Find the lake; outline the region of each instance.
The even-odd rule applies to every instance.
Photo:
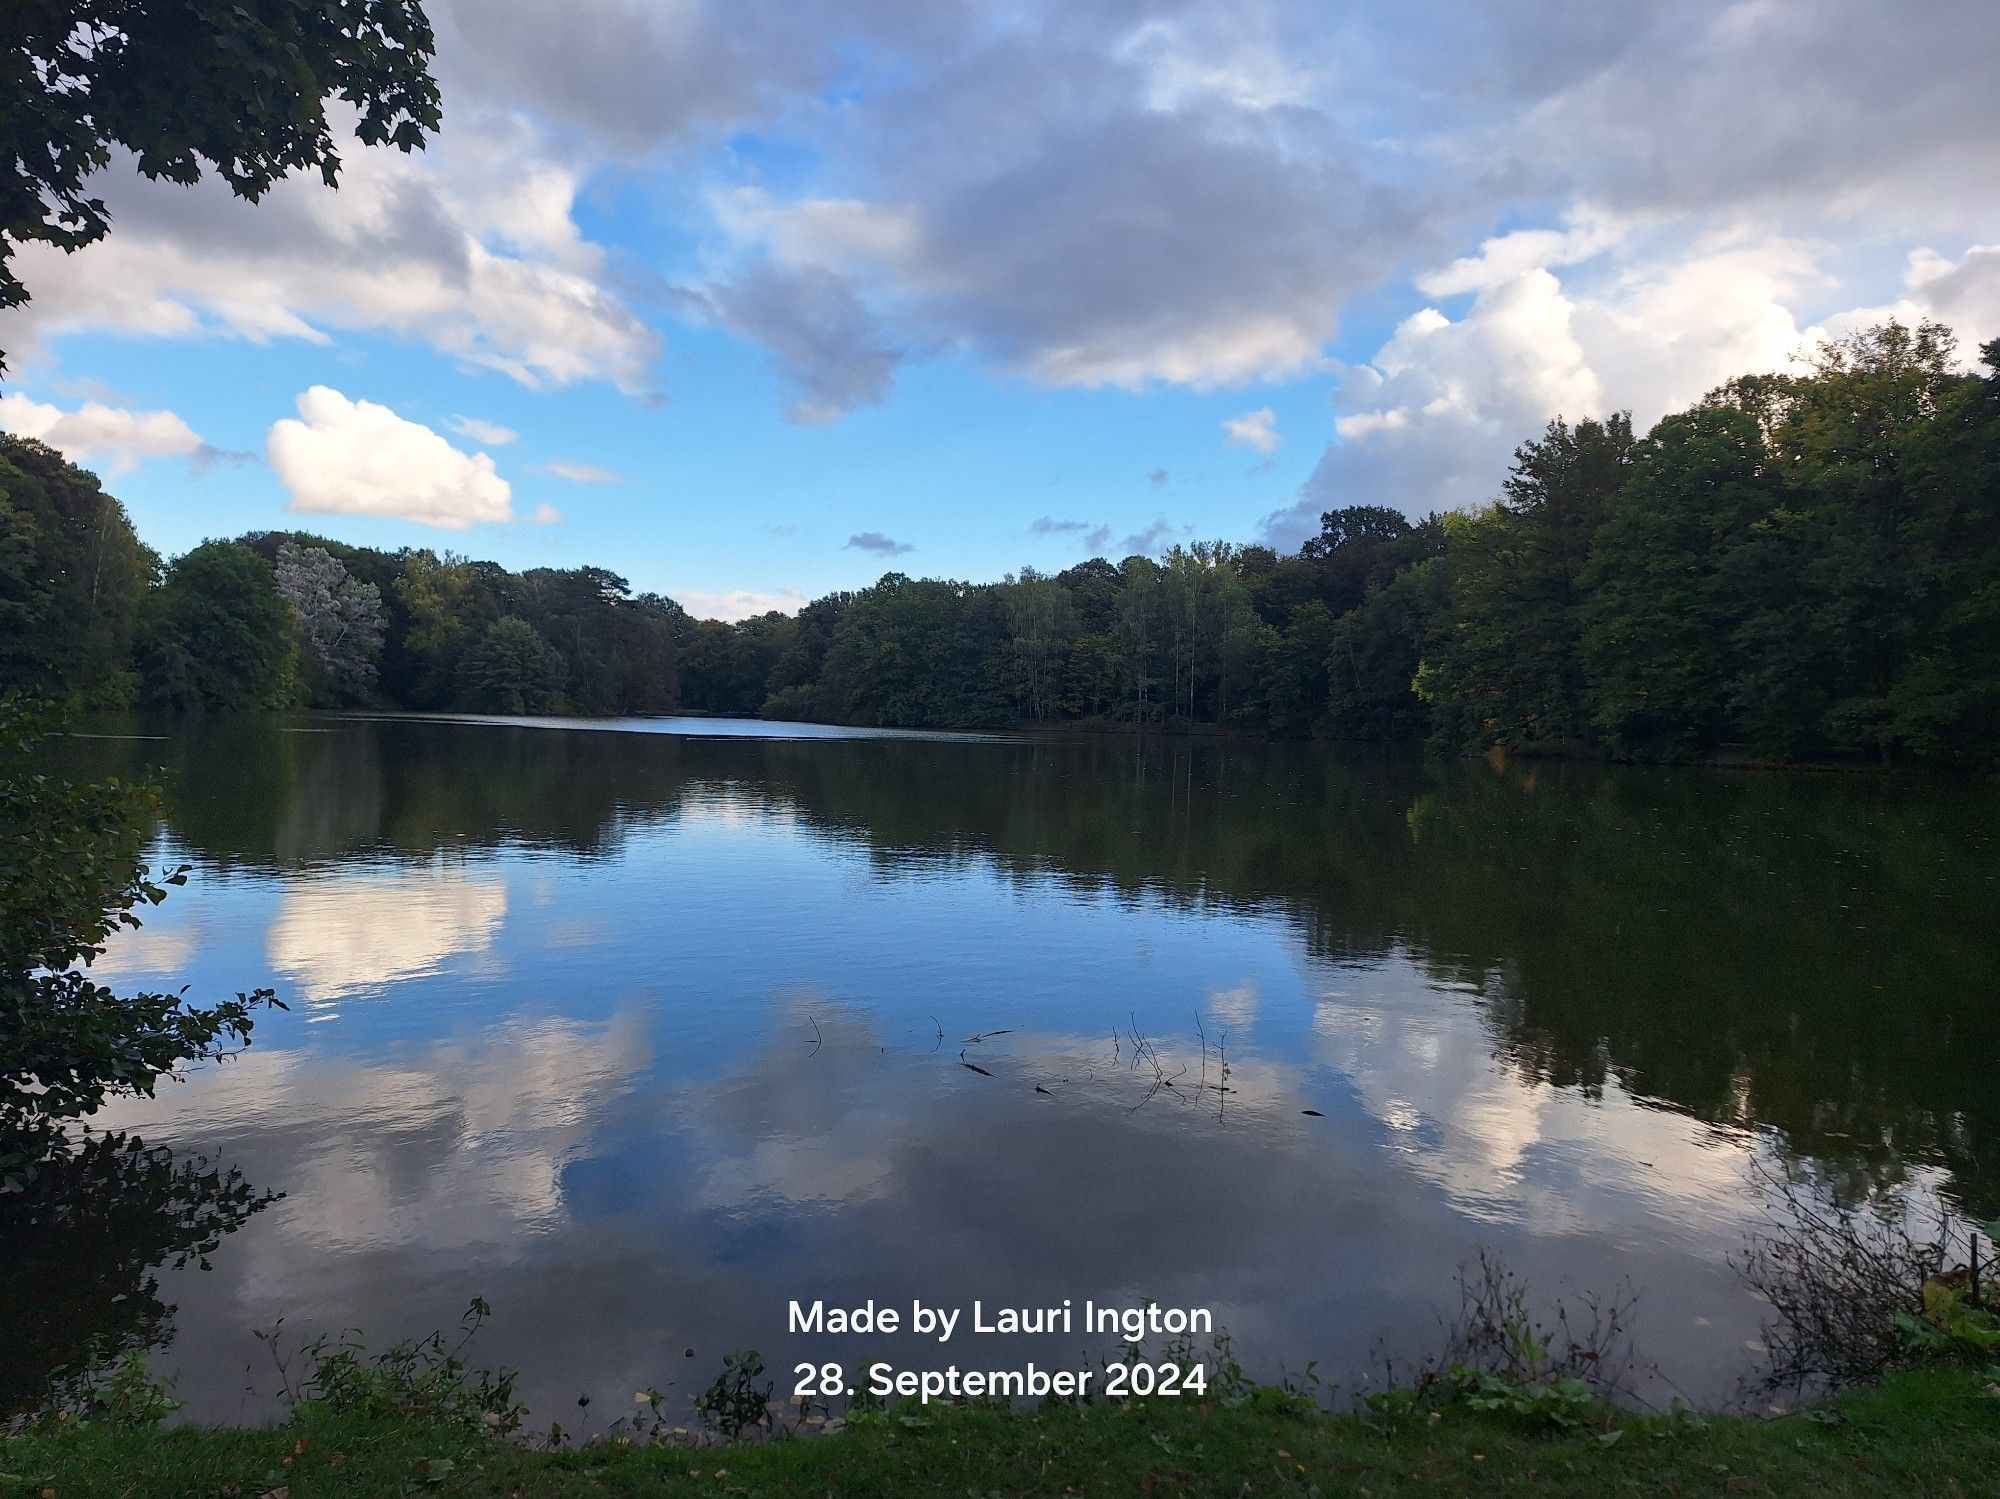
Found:
[[[1108,1344],[1071,1337],[961,1343],[787,1333],[786,1305],[1140,1303],[1209,1308],[1254,1374],[1304,1367],[1350,1382],[1377,1357],[1433,1347],[1458,1267],[1489,1250],[1549,1297],[1634,1288],[1639,1349],[1694,1399],[1725,1399],[1753,1364],[1760,1307],[1728,1263],[1763,1209],[1759,1171],[1813,1171],[1851,1191],[1925,1190],[2000,1214],[2000,796],[1990,784],[1378,758],[1301,745],[1179,740],[918,736],[719,721],[416,720],[320,716],[116,724],[60,746],[71,770],[173,773],[152,862],[191,864],[190,882],[96,965],[121,989],[189,986],[197,1001],[269,984],[291,1007],[260,1021],[248,1053],[99,1117],[159,1147],[0,1268],[0,1318],[15,1329],[0,1392],[17,1392],[88,1330],[155,1341],[191,1417],[266,1415],[275,1381],[259,1330],[366,1332],[375,1344],[452,1323],[475,1295],[494,1308],[473,1352],[518,1367],[538,1418],[572,1421],[583,1393],[610,1419],[647,1386],[684,1400],[734,1347],[761,1348],[786,1390],[795,1360],[1071,1364]]]

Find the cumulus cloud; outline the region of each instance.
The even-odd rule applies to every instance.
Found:
[[[1485,239],[1476,254],[1458,258],[1441,269],[1417,276],[1415,285],[1426,295],[1440,298],[1492,289],[1532,270],[1560,268],[1593,258],[1618,243],[1626,233],[1625,225],[1581,209],[1570,214],[1570,223],[1563,229],[1524,229]]]
[[[869,531],[850,536],[843,549],[854,549],[884,556],[897,556],[906,554],[914,550],[914,545],[895,540],[879,532]]]
[[[393,518],[454,530],[512,519],[511,488],[485,453],[465,454],[429,427],[403,418],[386,406],[349,397],[326,386],[313,386],[297,398],[299,418],[276,421],[267,435],[267,459],[290,494],[289,509],[295,512],[366,515]]]
[[[549,526],[562,524],[565,518],[560,510],[552,504],[542,503],[537,508],[532,517],[533,523],[540,526]]]
[[[736,89],[740,116],[795,129],[816,160],[795,192],[737,189],[713,195],[720,266],[703,295],[738,301],[727,324],[764,344],[807,394],[799,409],[819,420],[882,398],[902,361],[933,351],[962,351],[1030,379],[1057,385],[1222,385],[1315,371],[1347,297],[1411,274],[1431,299],[1481,295],[1525,275],[1615,258],[1648,237],[1655,260],[1729,229],[1781,241],[1878,233],[1883,222],[2000,230],[1993,189],[2000,107],[1986,82],[2000,64],[2000,34],[1968,3],[1944,3],[1910,17],[1856,0],[1807,7],[1697,0],[1616,16],[1571,4],[1495,6],[1457,0],[1419,18],[1405,7],[1360,3],[1330,26],[1321,7],[1265,0],[1221,14],[1177,0],[1072,8],[1029,0],[997,27],[973,12],[936,8],[905,39],[843,4],[809,5],[766,76],[776,94]],[[834,37],[879,63],[833,114],[785,112],[785,91],[831,85]],[[697,55],[734,77],[717,38],[692,19],[659,45],[669,73]],[[746,0],[738,25],[756,35],[764,7]]]
[[[1819,333],[1788,310],[1800,291],[1823,279],[1808,248],[1786,241],[1713,244],[1686,256],[1626,271],[1603,288],[1573,294],[1550,269],[1532,269],[1485,287],[1457,320],[1432,307],[1409,316],[1368,362],[1345,373],[1335,397],[1336,434],[1295,505],[1266,519],[1270,540],[1290,546],[1314,529],[1319,511],[1338,505],[1379,502],[1414,514],[1481,503],[1496,494],[1514,448],[1558,415],[1574,420],[1626,408],[1642,428],[1736,373],[1788,367]]]
[[[324,343],[340,330],[382,331],[420,341],[467,365],[498,370],[535,389],[603,378],[635,393],[646,391],[658,341],[617,290],[603,249],[585,240],[571,216],[581,174],[543,155],[529,126],[472,115],[421,157],[350,145],[337,192],[299,174],[281,181],[257,205],[244,204],[213,178],[191,188],[145,180],[122,153],[101,178],[115,226],[105,240],[70,255],[40,243],[21,246],[15,263],[34,300],[0,317],[0,345],[16,351],[58,334],[98,330],[149,336],[227,336],[259,342],[282,338]]]
[[[1282,436],[1276,428],[1276,417],[1272,408],[1266,407],[1223,420],[1222,425],[1226,433],[1228,446],[1252,449],[1267,456],[1273,454],[1282,443]]]
[[[713,592],[684,592],[676,595],[677,602],[697,618],[719,620],[732,623],[772,612],[795,614],[808,601],[803,591],[795,586],[770,591],[736,590]]]
[[[622,482],[624,476],[613,470],[589,463],[558,459],[546,462],[537,466],[536,472],[551,477],[578,484],[610,484]]]
[[[1892,319],[1910,326],[1927,320],[1942,322],[1954,332],[1958,367],[1969,373],[1981,369],[1981,345],[2000,334],[2000,246],[1973,245],[1957,261],[1924,246],[1910,252],[1903,270],[1901,294],[1890,300],[1846,308],[1826,316],[1813,331],[1816,337],[1841,338]]]
[[[459,415],[449,419],[447,423],[451,430],[475,442],[488,446],[502,446],[510,444],[517,440],[519,434],[516,430],[500,424],[473,417]]]
[[[1277,5],[1225,17],[1158,1],[1102,9],[1032,3],[1008,26],[993,26],[972,9],[895,6],[895,25],[869,25],[864,5],[806,9],[835,26],[838,56],[857,30],[871,37],[882,63],[844,100],[837,128],[810,130],[820,169],[792,193],[737,190],[713,195],[720,262],[695,293],[731,327],[762,342],[805,392],[799,411],[814,420],[880,399],[903,359],[959,350],[1042,384],[1138,388],[1159,381],[1204,387],[1297,373],[1316,364],[1346,294],[1381,277],[1411,236],[1427,237],[1442,208],[1370,166],[1339,122],[1312,105],[1316,81],[1299,67]]]
[[[1908,276],[1914,289],[1941,314],[1989,330],[2000,330],[2000,244],[1974,246],[1956,263],[1927,249],[1916,252],[1912,257]]]
[[[46,443],[77,463],[102,465],[109,474],[125,473],[147,458],[185,456],[200,462],[212,455],[220,458],[180,416],[167,410],[137,411],[92,401],[70,411],[13,393],[0,395],[0,430]]]

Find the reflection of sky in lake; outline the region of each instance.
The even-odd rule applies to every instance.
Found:
[[[909,1348],[859,1339],[796,1344],[782,1330],[787,1297],[1008,1304],[1090,1297],[1212,1306],[1256,1371],[1318,1359],[1331,1374],[1360,1373],[1374,1345],[1430,1343],[1456,1267],[1487,1245],[1549,1292],[1640,1287],[1642,1343],[1687,1388],[1718,1395],[1740,1369],[1757,1312],[1723,1261],[1748,1219],[1744,1138],[1628,1095],[1614,1077],[1595,1098],[1504,1066],[1475,995],[1400,950],[1350,965],[1310,956],[1291,916],[1240,902],[1159,900],[1001,868],[974,853],[897,863],[721,782],[702,782],[664,814],[632,814],[610,858],[500,845],[393,861],[367,856],[258,870],[208,866],[102,965],[124,985],[190,983],[196,996],[272,984],[294,1008],[261,1022],[249,1053],[100,1120],[231,1161],[286,1197],[220,1248],[213,1273],[176,1272],[165,1291],[181,1308],[169,1362],[195,1415],[240,1411],[254,1327],[363,1328],[380,1340],[450,1322],[474,1294],[496,1306],[483,1356],[525,1368],[524,1389],[548,1414],[587,1390],[604,1397],[709,1371],[728,1347],[758,1345],[781,1372],[797,1357],[1017,1363],[1028,1347]],[[1133,1027],[1154,1045],[1171,1089],[1134,1056]],[[1073,1358],[1079,1339],[1036,1355]]]

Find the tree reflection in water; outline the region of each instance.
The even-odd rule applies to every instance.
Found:
[[[32,1182],[21,1191],[0,1197],[0,1305],[8,1309],[5,1335],[0,1337],[0,1415],[11,1414],[43,1398],[52,1372],[129,1350],[163,1346],[172,1339],[175,1306],[161,1299],[159,1273],[198,1263],[202,1267],[221,1241],[276,1199],[277,1194],[257,1190],[239,1171],[143,1142],[132,1135],[91,1133],[42,1164]]]

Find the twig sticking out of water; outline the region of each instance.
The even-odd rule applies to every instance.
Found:
[[[1153,1075],[1153,1082],[1147,1093],[1128,1113],[1135,1112],[1149,1102],[1162,1087],[1175,1088],[1177,1079],[1187,1071],[1184,1065],[1170,1077],[1166,1072],[1155,1047],[1139,1030],[1136,1024],[1136,1015],[1129,1015],[1128,1019],[1134,1044],[1134,1058],[1131,1065],[1136,1070],[1143,1060],[1150,1068]]]

